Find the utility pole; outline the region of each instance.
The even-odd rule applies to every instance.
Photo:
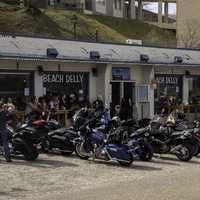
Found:
[[[73,22],[74,36],[75,41],[77,38],[77,29],[78,17],[75,15],[74,14],[72,18],[71,19],[72,24]]]

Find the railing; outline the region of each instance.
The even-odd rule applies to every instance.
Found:
[[[56,120],[64,126],[67,127],[69,126],[69,122],[68,117],[67,119],[68,113],[72,110],[59,110],[51,114],[52,116],[52,117],[56,118]],[[18,119],[18,121],[23,122],[25,121],[25,112],[23,111],[16,111],[15,113]]]

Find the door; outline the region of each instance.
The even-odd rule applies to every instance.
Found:
[[[112,105],[120,105],[121,100],[122,98],[129,99],[134,103],[135,103],[135,83],[130,81],[131,82],[127,81],[121,81],[117,82],[117,81],[115,82],[111,82],[112,88]]]
[[[111,83],[112,87],[112,104],[113,106],[118,105],[120,105],[121,97],[121,86],[120,82],[113,82]]]

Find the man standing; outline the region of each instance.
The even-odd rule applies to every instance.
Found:
[[[0,103],[0,135],[4,150],[5,158],[7,162],[11,162],[12,160],[11,161],[10,149],[8,143],[8,132],[6,127],[9,119],[9,115],[7,110],[7,106],[2,103]]]

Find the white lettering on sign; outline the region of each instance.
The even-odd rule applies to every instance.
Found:
[[[69,75],[66,75],[66,83],[82,83],[83,81],[83,74],[73,74]]]
[[[178,78],[176,77],[172,77],[169,76],[165,77],[157,77],[156,81],[157,79],[157,83],[162,84],[171,84],[178,85]]]
[[[43,82],[46,83],[63,83],[64,81],[64,76],[61,74],[46,74],[48,75],[43,75]]]
[[[43,82],[46,83],[82,83],[84,78],[84,74],[78,73],[76,74],[44,74],[43,77]]]

